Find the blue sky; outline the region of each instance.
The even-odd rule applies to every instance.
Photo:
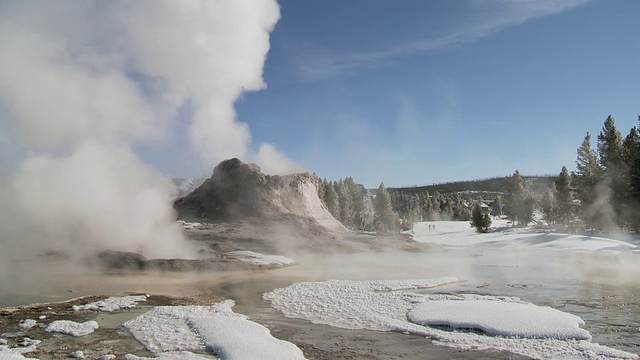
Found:
[[[595,136],[610,113],[624,136],[637,123],[640,101],[640,39],[638,27],[639,1],[426,1],[336,1],[308,1],[280,0],[281,17],[270,37],[271,48],[264,69],[265,90],[245,94],[236,104],[238,118],[250,126],[254,144],[271,143],[290,158],[321,177],[337,179],[349,176],[371,188],[384,181],[387,186],[403,186],[508,175],[517,169],[523,174],[557,174],[564,164],[573,170],[576,150],[588,130]]]

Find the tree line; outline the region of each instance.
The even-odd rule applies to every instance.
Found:
[[[476,194],[466,193],[460,193],[442,194],[436,191],[432,196],[427,190],[419,191],[406,191],[398,189],[387,189],[382,182],[376,191],[369,191],[363,186],[357,183],[350,177],[337,181],[329,181],[325,179],[320,182],[318,188],[318,195],[332,215],[350,229],[366,231],[375,231],[379,233],[394,233],[400,230],[412,230],[414,222],[421,221],[456,220],[465,221],[471,220],[474,204],[483,204],[482,197],[489,195],[493,205],[491,213],[495,215],[502,215],[500,193],[485,192]]]
[[[329,181],[325,178],[318,184],[318,195],[330,213],[345,226],[351,229],[366,231],[375,231],[380,234],[395,233],[400,228],[401,220],[392,208],[390,195],[382,182],[375,194],[371,194],[364,186],[355,183],[351,176],[339,181]]]
[[[640,131],[638,126],[633,126],[624,138],[616,127],[614,118],[609,114],[597,138],[596,151],[591,146],[591,134],[587,132],[582,143],[577,149],[576,170],[569,173],[565,165],[562,169],[554,186],[546,192],[541,205],[546,221],[550,223],[562,224],[571,230],[596,232],[622,230],[637,233],[640,227]]]
[[[598,232],[620,230],[638,233],[640,226],[640,117],[638,117],[639,125],[632,127],[625,137],[617,130],[613,117],[609,114],[597,138],[596,151],[591,146],[591,134],[587,132],[582,143],[577,149],[576,170],[571,172],[564,165],[556,178],[544,177],[544,181],[550,184],[541,196],[533,195],[517,169],[499,191],[431,193],[423,187],[417,188],[387,189],[382,182],[376,191],[369,191],[350,177],[337,181],[322,180],[317,188],[319,196],[333,216],[350,229],[388,233],[411,229],[416,221],[458,220],[469,221],[480,232],[488,231],[491,221],[488,215],[499,216],[504,215],[516,225],[525,226],[534,220],[534,211],[539,208],[546,223],[565,227],[567,231],[588,232]],[[484,202],[490,209],[480,209]]]

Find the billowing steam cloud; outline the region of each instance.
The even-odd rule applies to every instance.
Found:
[[[0,246],[16,240],[15,231],[37,233],[45,246],[107,248],[142,252],[151,257],[171,257],[184,255],[185,247],[170,206],[173,185],[141,160],[132,149],[137,145],[161,143],[169,138],[176,121],[188,121],[187,129],[192,151],[199,155],[204,167],[210,168],[222,159],[234,156],[259,161],[267,171],[287,172],[294,165],[270,145],[264,145],[258,154],[250,154],[251,135],[247,125],[236,119],[233,103],[245,92],[264,88],[262,70],[269,47],[269,35],[279,18],[279,8],[275,0],[181,1],[16,1],[0,3],[0,133],[0,149],[8,149],[0,158],[3,212],[0,209]],[[192,116],[186,120],[177,114],[187,107]]]

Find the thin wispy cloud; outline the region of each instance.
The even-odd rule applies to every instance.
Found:
[[[302,80],[309,81],[321,80],[343,75],[351,75],[363,69],[381,67],[400,57],[449,49],[473,43],[506,29],[515,26],[540,18],[557,15],[590,2],[590,0],[470,0],[463,4],[464,11],[459,15],[463,21],[459,21],[457,26],[453,26],[434,36],[389,45],[373,51],[351,52],[340,52],[310,44],[300,45],[296,50],[293,60],[295,69]]]

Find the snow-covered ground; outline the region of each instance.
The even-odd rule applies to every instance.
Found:
[[[302,351],[292,343],[274,338],[266,327],[251,321],[246,316],[232,312],[234,303],[231,299],[209,306],[160,306],[124,324],[140,342],[144,344],[151,352],[159,353],[177,351],[210,351],[222,359],[234,360],[253,359],[305,359]]]
[[[148,350],[156,354],[154,358],[142,357],[129,354],[123,359],[132,360],[154,359],[159,360],[177,359],[210,360],[214,354],[216,359],[229,360],[274,359],[304,359],[304,355],[300,349],[292,343],[274,338],[266,327],[251,321],[244,315],[233,312],[232,308],[235,304],[233,300],[227,300],[208,306],[159,306],[123,324]],[[74,310],[97,311],[114,311],[136,307],[138,302],[146,300],[147,296],[125,296],[111,298],[81,306],[74,306]],[[47,325],[45,332],[56,332],[77,337],[87,336],[99,327],[95,320],[81,323],[67,320],[56,320]],[[0,339],[0,360],[30,359],[23,355],[34,351],[41,342],[25,338],[19,347],[8,347],[6,339]],[[82,350],[72,352],[70,357],[83,358]],[[28,323],[31,327],[37,324],[33,320],[20,323],[19,327]],[[108,354],[98,358],[102,360],[112,359],[116,357]],[[205,357],[194,352],[200,352],[210,354]]]
[[[636,245],[624,241],[595,236],[578,235],[557,233],[549,231],[526,228],[518,228],[509,226],[506,220],[494,220],[492,232],[484,234],[477,233],[467,221],[455,221],[421,222],[414,224],[413,235],[414,241],[438,244],[453,247],[485,245],[499,247],[523,247],[537,249],[550,249],[592,252],[612,252],[617,253],[636,252],[640,250]],[[434,227],[430,231],[429,226]]]
[[[72,311],[93,310],[98,310],[108,312],[113,312],[113,311],[125,308],[132,308],[136,307],[137,303],[143,301],[147,301],[147,296],[143,295],[137,296],[128,296],[112,297],[102,300],[84,305],[76,305],[72,306]]]

